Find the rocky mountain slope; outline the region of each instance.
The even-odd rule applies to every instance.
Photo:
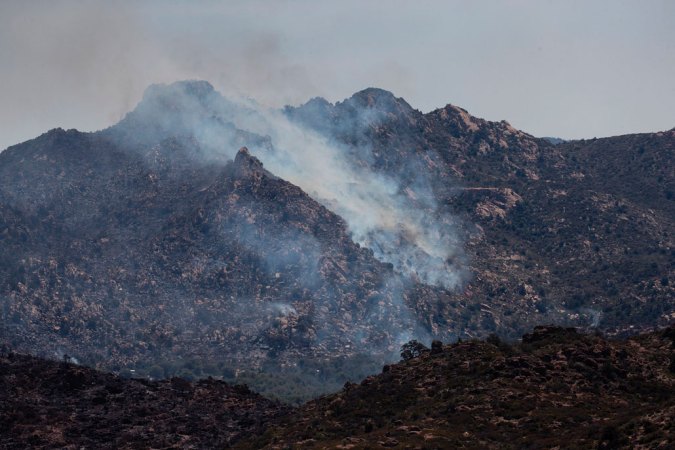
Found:
[[[424,115],[387,91],[369,88],[336,105],[317,98],[298,108],[286,108],[289,116],[353,148],[352,160],[413,184],[422,172],[432,189],[438,209],[464,216],[466,251],[473,278],[462,298],[476,309],[466,323],[457,324],[469,335],[484,333],[486,329],[516,336],[524,332],[522,316],[558,311],[557,322],[598,326],[609,332],[618,333],[673,323],[675,308],[673,235],[675,212],[675,131],[566,142],[556,145],[513,128],[506,122],[489,122],[470,115],[452,104]]]
[[[675,310],[673,232],[673,150],[675,131],[552,145],[503,123],[483,121],[452,105],[424,115],[388,92],[370,88],[334,105],[320,99],[283,111],[284,119],[222,98],[207,82],[184,82],[149,88],[139,106],[113,127],[93,134],[58,129],[0,152],[0,339],[14,349],[53,358],[68,353],[88,365],[117,372],[130,371],[155,379],[178,374],[187,378],[213,376],[248,382],[266,392],[297,401],[364,377],[395,356],[400,345],[412,338],[453,340],[497,333],[513,339],[540,322],[600,328],[611,333],[630,333],[672,323]],[[357,237],[360,214],[370,220],[369,207],[379,206],[362,187],[382,189],[389,210],[403,210],[414,222],[383,229],[371,226]],[[334,199],[310,190],[307,181],[344,175],[366,175],[338,183]],[[295,179],[295,185],[266,170],[271,166]],[[366,204],[354,214],[345,199]],[[339,153],[318,154],[320,145],[327,145]],[[323,166],[302,165],[313,157]]]
[[[78,366],[7,353],[0,355],[0,444],[5,448],[51,448],[57,446],[197,448],[229,447],[244,448],[482,448],[490,449],[527,448],[673,448],[675,438],[671,424],[675,409],[675,329],[671,328],[618,342],[560,327],[539,327],[524,336],[521,344],[508,345],[493,337],[486,342],[473,341],[444,345],[439,343],[399,363],[385,366],[379,375],[371,376],[357,384],[349,383],[339,392],[290,409],[251,393],[246,388],[212,380],[191,383],[180,378],[157,382],[123,379]]]
[[[79,145],[105,146],[80,133],[56,130],[41,138],[50,145],[46,151],[37,143],[38,156],[20,152],[22,160],[45,157],[43,165],[5,175],[24,211],[4,228],[20,235],[3,249],[6,289],[4,336],[13,348],[30,349],[49,357],[68,351],[88,364],[118,370],[195,358],[212,362],[208,374],[219,375],[237,368],[257,369],[272,359],[291,366],[304,358],[353,356],[365,342],[370,346],[368,352],[383,354],[394,352],[399,344],[398,335],[418,325],[399,302],[399,292],[416,286],[405,287],[388,266],[351,241],[342,220],[294,186],[271,175],[243,148],[233,161],[220,168],[186,169],[191,173],[175,176],[174,167],[154,172],[122,153],[111,161],[59,151]],[[161,151],[183,150],[182,144],[171,141]],[[32,186],[36,172],[41,172],[41,184]],[[25,192],[31,189],[44,189],[42,195]],[[50,180],[49,168],[61,171]],[[13,148],[2,156],[14,157]],[[36,202],[23,201],[28,195]]]

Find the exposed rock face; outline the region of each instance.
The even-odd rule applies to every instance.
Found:
[[[397,335],[416,326],[401,298],[409,287],[384,264],[374,259],[371,252],[352,243],[343,220],[307,196],[302,190],[264,171],[262,164],[243,147],[228,165],[200,167],[181,162],[181,155],[191,150],[188,143],[173,139],[161,144],[154,167],[114,148],[112,144],[95,136],[57,130],[39,139],[33,153],[15,148],[2,155],[6,158],[37,159],[45,163],[13,174],[17,179],[11,186],[14,202],[31,219],[7,218],[24,222],[10,226],[13,234],[25,227],[27,239],[16,243],[15,251],[4,254],[7,275],[5,317],[15,325],[3,331],[16,348],[36,348],[47,356],[63,349],[88,361],[127,367],[142,358],[159,359],[196,352],[256,367],[266,360],[269,353],[296,352],[295,357],[359,351],[359,345],[381,353],[396,351],[399,344]],[[71,146],[111,147],[115,155],[98,160],[98,153],[80,153],[71,158]],[[70,139],[67,146],[58,139]]]

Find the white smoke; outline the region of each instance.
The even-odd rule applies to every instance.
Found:
[[[237,128],[270,137],[273,148],[256,148],[254,152],[270,172],[297,185],[314,198],[345,219],[354,240],[360,244],[372,249],[376,257],[385,262],[392,263],[396,269],[408,275],[417,277],[420,281],[450,289],[456,287],[461,281],[460,273],[450,268],[446,262],[458,252],[460,245],[450,223],[441,224],[431,217],[432,211],[428,208],[431,197],[428,193],[420,206],[413,201],[414,194],[403,190],[396,180],[363,167],[358,167],[346,159],[346,150],[328,138],[291,121],[281,111],[259,108],[253,103],[247,102],[246,109],[249,113],[231,118]]]
[[[292,305],[285,303],[274,302],[269,305],[270,310],[282,316],[296,315],[297,313],[296,309]]]
[[[330,138],[290,120],[282,111],[262,107],[251,99],[224,98],[204,82],[181,82],[166,86],[154,86],[148,89],[141,105],[127,117],[146,119],[160,128],[154,130],[147,127],[129,133],[135,136],[139,133],[150,136],[156,131],[166,130],[194,136],[199,142],[208,161],[221,161],[225,158],[232,158],[242,140],[240,135],[259,136],[258,143],[249,144],[251,152],[272,173],[298,186],[319,202],[345,219],[354,241],[373,250],[375,256],[382,261],[391,263],[397,271],[424,283],[450,289],[460,285],[462,274],[452,263],[462,247],[454,231],[452,217],[435,215],[435,201],[423,169],[415,173],[416,181],[404,188],[398,180],[372,170],[365,164],[357,165],[348,155],[354,152]],[[377,119],[380,113],[366,110],[361,114],[366,122],[353,121],[352,127],[366,126]],[[365,162],[371,160],[370,148],[355,149]],[[330,118],[316,117],[315,121],[326,120]]]

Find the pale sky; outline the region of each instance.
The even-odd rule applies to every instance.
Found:
[[[566,0],[442,1],[293,0],[259,1],[26,1],[0,0],[0,149],[34,137],[53,127],[97,130],[115,123],[140,100],[143,90],[152,83],[191,79],[208,79],[221,93],[247,95],[266,105],[298,104],[318,95],[337,102],[366,87],[381,87],[405,99],[423,113],[451,103],[487,120],[505,120],[533,135],[586,138],[675,128],[675,1]]]

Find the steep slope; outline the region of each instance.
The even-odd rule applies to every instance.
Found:
[[[622,342],[608,341],[598,337],[578,334],[573,328],[537,327],[532,334],[524,335],[522,344],[511,346],[498,342],[463,342],[436,348],[410,360],[385,367],[380,375],[368,377],[359,384],[347,384],[341,392],[309,402],[269,429],[260,439],[240,442],[242,448],[469,448],[497,449],[518,448],[671,448],[675,443],[672,420],[675,409],[675,328]]]

